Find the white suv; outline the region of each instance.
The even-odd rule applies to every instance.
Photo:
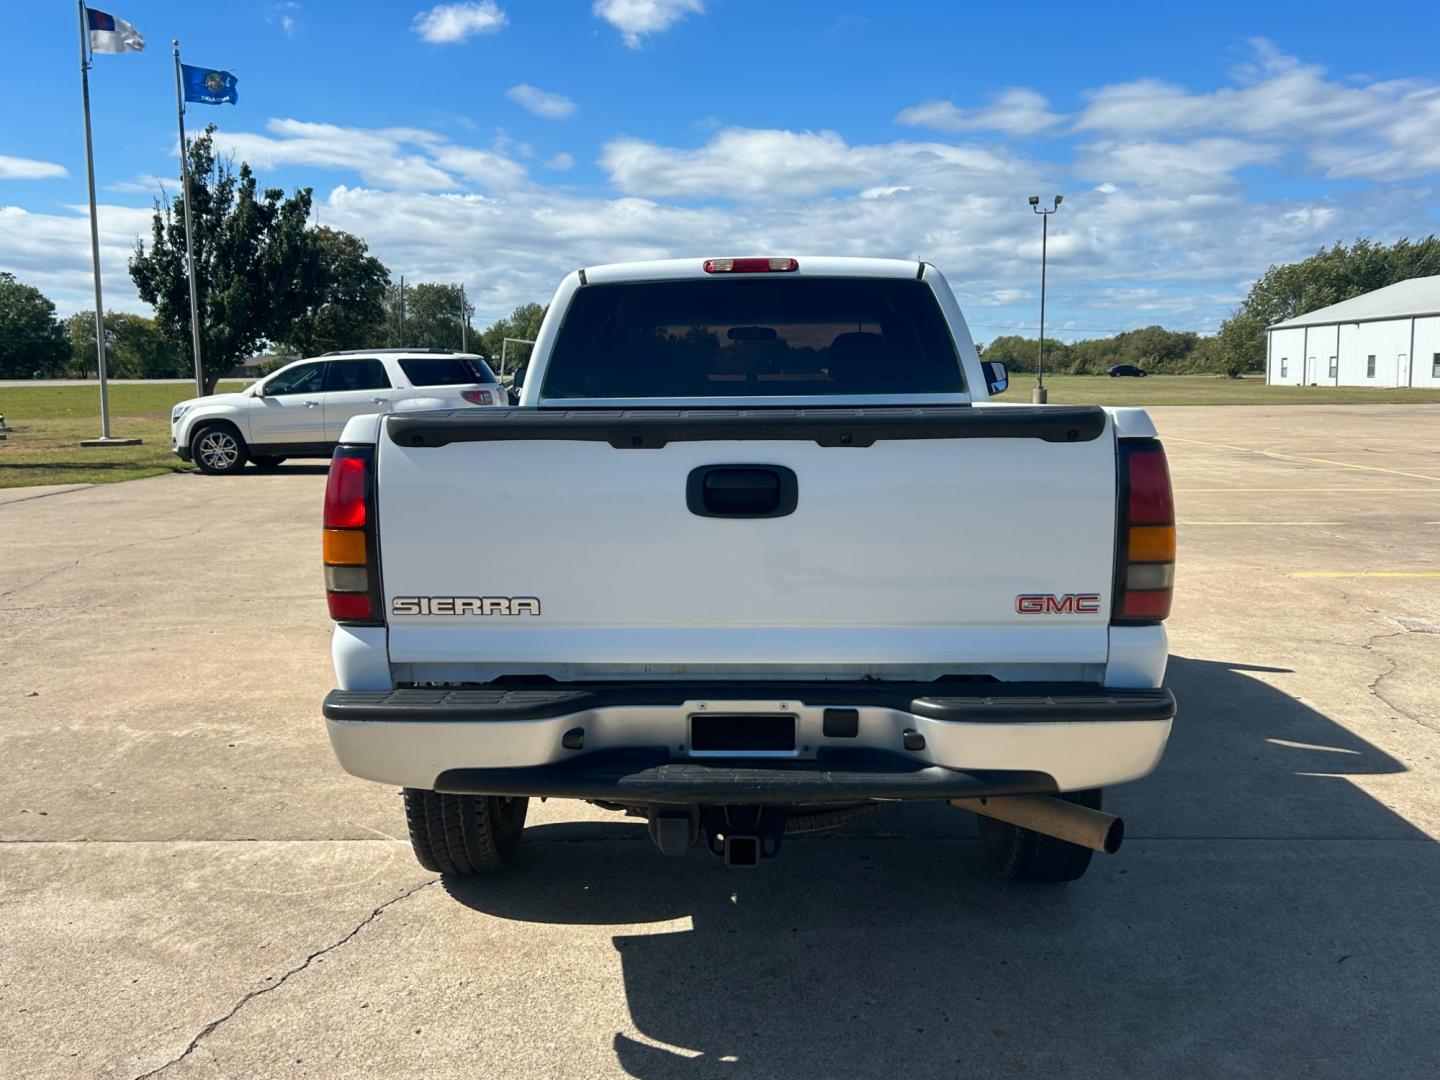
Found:
[[[483,358],[477,355],[440,350],[379,350],[332,353],[291,363],[240,392],[217,394],[180,402],[171,410],[172,451],[184,461],[194,461],[201,471],[213,474],[236,473],[247,461],[266,469],[292,457],[330,457],[348,419],[364,414],[507,405],[509,399]]]

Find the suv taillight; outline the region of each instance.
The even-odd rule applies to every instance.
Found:
[[[461,392],[462,398],[470,403],[478,405],[489,405],[493,404],[493,397],[489,390],[480,389],[476,390],[465,390]]]
[[[382,623],[373,508],[374,479],[373,474],[374,448],[369,446],[339,446],[332,459],[326,485],[323,524],[323,555],[325,583],[330,616],[338,622],[378,625]]]
[[[1156,623],[1168,617],[1172,599],[1176,546],[1173,495],[1163,445],[1156,439],[1120,439],[1118,446],[1119,503],[1114,601],[1112,621],[1121,624]]]

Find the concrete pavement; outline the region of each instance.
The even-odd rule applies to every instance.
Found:
[[[1152,409],[1168,443],[1182,524],[1170,678],[1183,710],[1161,770],[1108,799],[1130,826],[1126,848],[1069,888],[1027,888],[995,881],[981,864],[972,820],[944,807],[894,807],[842,832],[791,839],[782,858],[753,873],[728,872],[707,854],[665,861],[635,823],[575,802],[533,804],[523,863],[510,877],[473,886],[439,882],[411,859],[396,793],[342,775],[329,752],[317,706],[331,680],[317,547],[323,468],[304,466],[225,479],[175,475],[0,504],[0,761],[0,1076],[611,1076],[1435,1076],[1440,1055],[1440,932],[1432,913],[1440,875],[1440,451],[1440,406]]]

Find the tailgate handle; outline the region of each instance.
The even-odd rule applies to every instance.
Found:
[[[783,465],[704,465],[691,471],[687,483],[687,507],[697,516],[739,518],[770,518],[793,514],[798,502],[798,482],[794,471]]]

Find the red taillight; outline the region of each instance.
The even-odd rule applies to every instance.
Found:
[[[481,389],[483,390],[467,390],[460,392],[463,399],[473,404],[487,406],[493,404],[493,398],[490,391]]]
[[[1173,495],[1163,446],[1155,439],[1123,439],[1119,444],[1120,511],[1118,518],[1113,618],[1116,623],[1153,623],[1167,618],[1172,602],[1175,551]]]
[[[374,519],[369,504],[372,489],[373,447],[341,446],[332,458],[327,481],[324,509],[323,552],[324,572],[329,613],[338,622],[379,624],[381,607],[378,568],[371,566],[375,556]]]
[[[372,617],[372,607],[370,597],[367,593],[353,593],[327,592],[327,599],[330,617],[337,621],[369,621]]]
[[[1129,523],[1133,525],[1160,524],[1174,524],[1173,498],[1166,458],[1161,444],[1157,441],[1146,440],[1142,448],[1127,452],[1129,494],[1128,499]]]
[[[705,260],[703,264],[704,273],[740,273],[785,272],[795,271],[799,269],[798,261],[793,258],[719,258]]]
[[[363,528],[366,524],[366,460],[358,457],[344,457],[337,455],[332,459],[328,476],[324,504],[324,525],[329,528]]]

